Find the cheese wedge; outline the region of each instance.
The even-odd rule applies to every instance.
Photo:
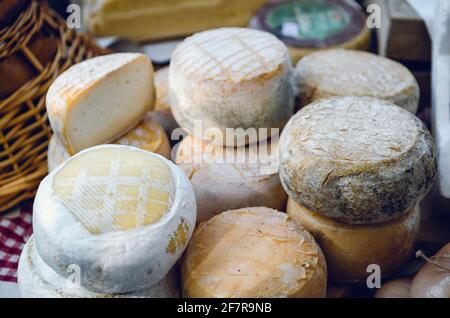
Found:
[[[70,277],[64,278],[58,274],[45,263],[37,251],[35,246],[33,237],[31,237],[24,247],[19,260],[18,273],[18,286],[21,297],[26,298],[178,298],[180,295],[178,277],[177,273],[174,268],[159,282],[147,289],[120,294],[111,294],[97,293],[86,290],[78,284],[77,277],[78,273],[75,265],[69,269]]]
[[[419,87],[417,81],[409,70],[398,62],[371,53],[353,50],[337,49],[330,49],[313,53],[300,60],[296,67],[301,103],[305,105],[322,98],[337,96],[368,96],[387,100],[413,113],[417,112],[419,104]]]
[[[274,36],[265,32],[243,28],[222,28],[195,34],[177,46],[172,56],[169,79],[170,101],[174,116],[179,125],[197,138],[209,140],[215,136],[218,143],[230,146],[235,146],[234,138],[216,138],[217,130],[225,137],[226,128],[258,129],[263,128],[283,128],[293,112],[295,95],[294,88],[293,70],[286,46]]]
[[[130,53],[117,53],[93,58],[74,65],[59,76],[50,87],[46,97],[47,111],[51,126],[54,132],[66,146],[68,152],[72,155],[83,149],[96,145],[113,141],[133,128],[141,119],[146,112],[153,109],[155,97],[153,77],[153,67],[149,59],[144,54]]]
[[[282,182],[288,194],[293,200],[312,211],[316,211],[328,217],[352,224],[366,224],[383,222],[397,218],[416,205],[425,195],[435,179],[436,171],[435,148],[432,137],[423,123],[411,113],[387,101],[366,97],[333,97],[315,102],[300,110],[288,123],[280,138],[280,174]]]
[[[157,96],[154,110],[151,114],[163,127],[169,137],[170,137],[174,129],[175,129],[179,126],[172,114],[169,97],[169,67],[166,67],[159,70],[155,73],[155,82],[156,96]]]
[[[240,298],[282,298],[286,297],[295,298],[325,297],[327,274],[325,261],[319,246],[308,232],[286,214],[267,208],[246,208],[221,213],[198,227],[187,250],[182,262],[182,288],[184,297],[199,298]]]
[[[178,145],[175,161],[186,174],[193,185],[197,206],[197,223],[203,222],[224,211],[252,206],[263,206],[284,211],[287,199],[287,195],[281,184],[278,173],[278,141],[270,143],[263,142],[259,145],[252,145],[246,148],[225,148],[196,139],[189,135]]]
[[[171,157],[171,148],[166,134],[162,127],[153,117],[151,113],[147,113],[142,122],[127,134],[114,142],[115,144],[128,145],[159,154],[168,159]],[[50,172],[57,168],[58,166],[71,157],[64,145],[57,136],[53,135],[50,140],[48,151],[48,171]]]
[[[81,286],[91,291],[102,293],[122,293],[149,288],[163,278],[179,258],[188,243],[196,222],[196,205],[192,186],[182,171],[176,165],[159,155],[132,147],[117,145],[103,145],[84,150],[60,165],[41,182],[35,199],[33,211],[33,228],[37,248],[44,261],[61,276],[67,277],[66,268],[75,263],[81,270]]]
[[[350,225],[327,218],[316,212],[311,211],[288,199],[287,213],[309,231],[317,241],[323,252],[327,262],[329,279],[336,283],[364,283],[370,274],[367,270],[369,265],[374,264],[380,266],[381,275],[385,276],[393,273],[404,265],[413,252],[418,234],[420,222],[420,210],[417,206],[398,218],[388,222],[370,225]]]
[[[268,0],[174,0],[169,1],[164,0],[131,1],[127,0],[86,0],[84,4],[87,29],[96,36],[118,36],[139,41],[185,36],[200,31],[223,26],[246,26],[252,14]]]

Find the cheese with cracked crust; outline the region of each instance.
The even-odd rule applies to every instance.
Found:
[[[411,113],[387,101],[366,97],[334,97],[317,101],[300,110],[289,122],[280,137],[280,174],[282,182],[288,194],[293,200],[312,211],[316,211],[324,215],[347,223],[360,224],[378,223],[394,219],[400,216],[422,199],[434,181],[436,173],[435,148],[433,140],[425,125]]]
[[[189,135],[182,140],[178,147],[175,161],[186,174],[192,183],[196,197],[197,209],[197,223],[205,221],[217,214],[224,211],[252,206],[262,206],[284,211],[287,199],[287,195],[281,184],[278,173],[278,141],[263,142],[258,145],[251,145],[245,148],[225,148],[196,139]]]
[[[146,115],[139,125],[122,137],[114,141],[115,144],[133,146],[141,149],[159,154],[168,159],[171,159],[171,148],[166,134],[161,125],[153,117],[151,113],[147,113]],[[56,135],[53,135],[50,140],[48,151],[48,171],[50,172],[57,168],[58,166],[71,157],[63,144]]]
[[[183,296],[193,298],[209,297],[214,298],[248,298],[300,298],[325,297],[327,276],[325,260],[319,247],[311,235],[295,221],[286,214],[272,209],[260,207],[226,211],[201,224],[196,231],[182,261],[182,286]]]
[[[111,142],[127,132],[135,126],[146,112],[153,109],[155,99],[153,66],[147,56],[137,53],[117,53],[93,58],[74,65],[60,75],[51,85],[46,96],[46,107],[51,126],[54,132],[66,146],[68,152],[72,155],[83,149],[100,144]]]
[[[305,105],[320,99],[335,96],[365,96],[383,99],[387,100],[413,113],[417,112],[419,104],[419,97],[420,93],[418,83],[410,71],[403,65],[390,59],[367,52],[341,49],[329,49],[310,54],[300,60],[296,67],[301,103]]]
[[[71,273],[75,277],[68,278],[64,278],[58,274],[44,262],[35,247],[33,235],[24,247],[19,260],[18,273],[18,286],[21,297],[26,298],[178,298],[180,294],[179,290],[177,272],[173,269],[160,281],[154,285],[146,289],[122,294],[108,294],[92,292],[83,288],[78,284],[75,275],[77,275],[75,267],[71,268]]]
[[[195,198],[192,186],[180,168],[168,160],[159,155],[133,147],[118,145],[101,145],[84,150],[69,159],[47,176],[40,184],[33,207],[33,229],[37,249],[45,262],[62,277],[68,277],[67,267],[72,264],[79,266],[81,273],[80,285],[91,291],[101,293],[122,293],[149,288],[164,277],[180,257],[188,243],[196,222],[196,211]]]
[[[169,79],[170,101],[174,116],[181,127],[197,138],[209,140],[213,133],[207,129],[218,130],[225,134],[225,128],[241,128],[245,130],[249,128],[283,128],[293,112],[295,95],[293,70],[286,46],[274,36],[265,32],[243,28],[222,28],[198,33],[188,38],[178,45],[172,56]],[[202,129],[194,130],[196,120],[202,120]],[[224,140],[225,145],[235,145],[229,140]]]
[[[327,261],[329,278],[334,283],[363,283],[368,277],[367,269],[370,264],[380,265],[381,275],[385,276],[393,273],[406,263],[414,250],[418,235],[420,220],[420,209],[416,207],[405,212],[405,214],[394,220],[377,224],[361,225],[351,225],[324,217],[319,213],[310,211],[289,199],[286,212],[308,230],[317,241],[321,248]]]

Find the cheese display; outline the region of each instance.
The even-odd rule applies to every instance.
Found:
[[[168,159],[170,159],[171,153],[171,148],[167,136],[159,123],[154,119],[150,113],[148,113],[139,125],[124,136],[113,142],[117,144],[132,146],[145,150],[159,154]],[[48,172],[52,171],[63,162],[71,157],[64,145],[54,134],[50,140],[48,151]]]
[[[213,28],[231,26],[246,26],[253,13],[269,0],[211,0],[149,0],[139,1],[119,0],[85,0],[85,23],[90,31],[97,36],[118,36],[139,41],[152,40],[175,37],[185,36],[200,31]]]
[[[370,46],[370,32],[366,24],[366,17],[360,6],[355,1],[337,0],[323,0],[319,1],[303,0],[293,1],[273,1],[260,9],[250,23],[251,27],[272,33],[282,40],[288,47],[294,64],[302,57],[318,50],[335,47],[353,49],[368,50]]]
[[[123,294],[106,294],[91,292],[81,287],[77,282],[77,276],[76,267],[71,268],[69,272],[74,277],[64,278],[58,274],[44,262],[36,249],[32,236],[24,248],[19,261],[18,274],[18,286],[21,297],[26,298],[176,298],[180,297],[177,272],[173,269],[160,281],[155,285],[147,289]]]
[[[410,298],[410,294],[411,278],[400,278],[388,282],[382,285],[380,289],[375,292],[374,298]]]
[[[392,221],[377,224],[365,225],[350,225],[324,217],[319,213],[310,211],[289,199],[286,212],[308,230],[318,242],[326,258],[330,280],[339,283],[348,283],[363,282],[368,278],[367,268],[371,263],[380,266],[382,276],[390,274],[404,265],[413,252],[418,234],[420,221],[420,211],[418,207],[409,210],[402,216]]]
[[[178,127],[178,124],[173,116],[171,109],[169,97],[169,69],[170,68],[166,67],[159,70],[155,73],[155,78],[156,100],[154,111],[150,114],[161,124],[169,137],[170,137],[174,129]]]
[[[182,289],[184,297],[199,298],[207,297],[214,298],[224,297],[229,298],[240,297],[244,298],[265,297],[278,298],[325,297],[327,276],[325,260],[319,247],[314,240],[312,236],[286,214],[267,208],[247,208],[224,212],[203,223],[198,227],[184,256],[182,263]]]
[[[335,96],[368,96],[387,100],[413,113],[417,113],[419,102],[419,87],[417,81],[409,70],[398,62],[371,53],[358,51],[339,49],[331,49],[313,53],[300,60],[296,67],[300,98],[303,106],[320,99]]]
[[[179,167],[159,155],[133,147],[118,145],[101,145],[80,152],[58,167],[41,182],[35,200],[33,210],[33,229],[36,247],[45,262],[59,275],[67,277],[66,268],[75,263],[81,270],[80,284],[83,288],[99,293],[124,293],[149,288],[162,279],[169,271],[181,255],[188,243],[196,222],[196,207],[194,193],[191,184]]]
[[[58,77],[49,88],[46,98],[46,107],[52,130],[65,145],[68,151],[72,155],[83,149],[96,145],[113,141],[135,126],[146,112],[153,109],[155,97],[152,62],[144,55],[136,53],[118,53],[90,59],[72,66]]]
[[[296,202],[310,210],[340,221],[353,224],[367,224],[383,222],[397,218],[416,205],[427,192],[434,180],[436,174],[435,147],[430,133],[421,121],[411,113],[387,101],[366,97],[333,97],[317,101],[300,110],[287,124],[280,137],[280,174],[281,180],[289,196]]]
[[[278,175],[278,141],[237,148],[225,148],[187,136],[183,140],[178,147],[175,161],[187,175],[193,186],[196,198],[197,208],[197,223],[205,221],[217,214],[224,211],[252,206],[263,206],[280,210],[284,210],[287,198]]]
[[[234,138],[217,138],[218,133],[225,137],[225,128],[241,128],[245,131],[249,128],[283,128],[292,114],[295,100],[293,71],[286,46],[274,36],[265,32],[242,28],[222,28],[195,34],[178,45],[173,54],[170,66],[169,82],[170,100],[174,116],[180,126],[199,139],[210,140],[214,138],[217,143],[234,146]],[[236,132],[239,141],[240,133]]]
[[[417,274],[412,281],[410,291],[412,298],[450,298],[450,243],[441,248],[434,256],[427,260],[427,262],[421,270]]]

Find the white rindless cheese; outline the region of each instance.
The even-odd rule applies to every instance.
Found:
[[[420,210],[418,206],[408,211],[402,216],[394,220],[382,223],[365,225],[350,225],[327,218],[318,213],[312,212],[289,199],[287,209],[287,213],[314,236],[321,248],[327,261],[329,280],[336,283],[363,283],[369,275],[367,271],[369,265],[374,264],[380,266],[381,275],[385,276],[393,273],[406,263],[414,250],[418,234],[420,222]]]
[[[190,135],[185,137],[178,147],[175,161],[187,175],[193,185],[197,204],[197,223],[205,221],[217,214],[224,211],[252,206],[263,206],[280,210],[284,210],[287,198],[278,175],[278,141],[270,143],[265,142],[247,147],[233,148],[225,148],[196,139]]]
[[[417,112],[419,104],[419,87],[417,81],[409,70],[398,62],[368,52],[340,49],[330,49],[316,52],[308,55],[299,61],[296,67],[296,71],[298,78],[300,97],[303,106],[322,98],[337,96],[368,96],[387,100],[413,113]]]
[[[216,128],[224,132],[225,128],[282,128],[292,114],[294,103],[294,87],[293,70],[286,46],[274,36],[265,32],[242,28],[222,28],[195,34],[178,45],[172,56],[169,81],[170,101],[174,116],[181,127],[200,139],[209,139],[210,135],[199,135],[194,129],[194,120],[202,120],[203,129]]]
[[[306,230],[284,213],[267,208],[248,208],[224,212],[201,224],[196,231],[183,259],[182,266],[182,288],[184,297],[201,298],[205,297],[224,298],[244,297],[255,298],[282,298],[286,297],[295,298],[302,298],[325,297],[327,276],[327,271],[324,257],[319,247],[313,238]]]
[[[162,279],[179,258],[188,243],[196,222],[196,205],[192,186],[179,167],[159,155],[132,147],[117,145],[103,145],[84,150],[68,160],[51,173],[41,182],[34,202],[33,223],[36,246],[44,261],[60,275],[67,276],[66,268],[73,263],[81,268],[81,286],[91,291],[103,293],[121,293],[148,288]]]
[[[59,76],[50,87],[46,97],[47,111],[51,126],[54,132],[66,146],[70,154],[74,154],[83,149],[96,145],[110,142],[116,139],[134,127],[146,112],[153,109],[155,97],[153,77],[153,67],[149,59],[145,55],[136,53],[118,53],[114,54],[96,57],[77,64],[71,67]]]
[[[72,267],[69,272],[72,277],[64,278],[58,274],[45,263],[37,251],[35,246],[33,237],[31,237],[24,247],[19,261],[18,272],[18,286],[21,297],[26,298],[176,298],[180,297],[178,276],[174,267],[162,280],[149,288],[142,290],[121,294],[106,294],[91,292],[81,287],[77,282],[77,271],[76,267]]]
[[[151,113],[147,113],[146,115],[139,125],[125,135],[114,142],[116,144],[132,146],[148,151],[159,154],[168,159],[170,159],[171,153],[170,145],[166,134],[161,125],[153,117]],[[57,168],[58,166],[71,157],[63,144],[56,135],[53,135],[50,140],[48,151],[48,171],[50,172]]]
[[[300,110],[289,122],[281,134],[280,143],[280,177],[289,196],[295,201],[310,210],[347,223],[358,224],[377,223],[395,219],[417,204],[424,196],[434,181],[436,173],[435,149],[432,137],[423,123],[411,113],[387,101],[366,97],[332,97],[314,102]]]

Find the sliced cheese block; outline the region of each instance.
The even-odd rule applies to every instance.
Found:
[[[280,141],[280,175],[284,186],[290,197],[298,203],[311,210],[348,223],[361,224],[377,223],[395,219],[420,201],[432,184],[436,176],[435,148],[431,135],[423,123],[411,113],[387,101],[366,97],[333,97],[315,102],[299,111],[290,121],[282,133]]]
[[[102,293],[123,293],[148,288],[163,278],[181,255],[189,240],[196,222],[196,209],[194,193],[190,183],[182,171],[176,165],[159,155],[133,147],[114,145],[103,145],[87,149],[77,154],[58,167],[41,182],[35,199],[33,211],[33,228],[37,248],[44,261],[56,272],[66,278],[66,268],[73,263],[81,268],[81,286],[91,291]]]
[[[382,276],[388,275],[396,271],[406,262],[413,252],[418,234],[420,221],[420,211],[418,207],[413,208],[397,219],[392,221],[371,225],[350,225],[327,218],[318,213],[308,210],[289,199],[287,207],[287,213],[313,235],[322,249],[327,262],[329,277],[332,282],[339,283],[364,283],[368,277],[367,267],[372,264],[380,266]]]
[[[380,289],[375,292],[374,298],[410,298],[410,294],[411,278],[400,278],[387,282],[382,285]]]
[[[118,36],[140,41],[185,36],[203,30],[224,26],[245,26],[254,12],[268,0],[178,0],[155,0],[147,1],[111,0],[98,0],[94,1],[85,1],[86,17],[86,23],[89,30],[97,36]]]
[[[169,137],[170,137],[174,129],[178,128],[178,124],[173,116],[171,109],[169,97],[169,67],[166,67],[159,70],[155,73],[155,82],[156,96],[157,96],[154,110],[151,114],[163,127]]]
[[[296,67],[301,103],[305,105],[322,98],[337,96],[368,96],[387,100],[413,113],[417,113],[419,102],[419,87],[417,81],[409,70],[398,62],[371,53],[359,51],[340,49],[331,49],[313,53],[300,60]]]
[[[173,269],[159,282],[147,289],[120,294],[111,294],[97,293],[89,291],[80,286],[77,281],[77,271],[76,267],[72,267],[69,272],[72,275],[68,278],[64,278],[58,274],[45,263],[37,251],[35,246],[33,237],[31,237],[25,246],[19,259],[18,274],[18,286],[21,297],[26,298],[177,298],[180,296],[179,289],[179,285],[177,272]]]
[[[424,266],[417,274],[412,281],[410,290],[412,298],[450,298],[450,242],[442,248],[432,257],[428,261]]]
[[[145,55],[136,53],[117,53],[93,58],[77,64],[71,67],[59,76],[50,87],[46,97],[47,111],[51,126],[54,132],[66,146],[70,154],[74,154],[83,149],[96,145],[113,141],[134,127],[146,112],[153,109],[155,97],[153,78],[153,65]]]
[[[198,138],[210,140],[218,131],[225,136],[225,128],[241,128],[245,130],[249,128],[282,128],[293,113],[294,99],[293,71],[286,46],[274,36],[265,32],[242,28],[223,28],[203,32],[193,35],[177,46],[172,56],[169,81],[170,99],[173,113],[180,126]],[[234,138],[225,139],[217,138],[218,142],[231,146],[234,145]]]
[[[325,260],[319,247],[310,234],[286,214],[267,208],[246,208],[224,212],[199,226],[194,235],[182,262],[182,284],[183,296],[194,298],[202,297],[221,298],[253,298],[268,297],[279,298],[324,297],[326,292],[326,281],[327,277]]]
[[[270,143],[265,142],[244,148],[225,148],[196,139],[190,135],[185,137],[178,147],[175,161],[187,175],[193,185],[197,204],[197,223],[205,221],[217,214],[224,211],[252,206],[263,206],[280,210],[284,210],[287,199],[287,195],[282,187],[278,172],[278,141]]]
[[[168,159],[171,157],[171,148],[166,134],[161,125],[153,117],[151,113],[147,113],[142,122],[124,136],[114,141],[115,144],[128,145],[159,154]],[[62,163],[71,157],[63,144],[55,134],[50,139],[48,151],[48,171],[50,172],[57,168]]]

